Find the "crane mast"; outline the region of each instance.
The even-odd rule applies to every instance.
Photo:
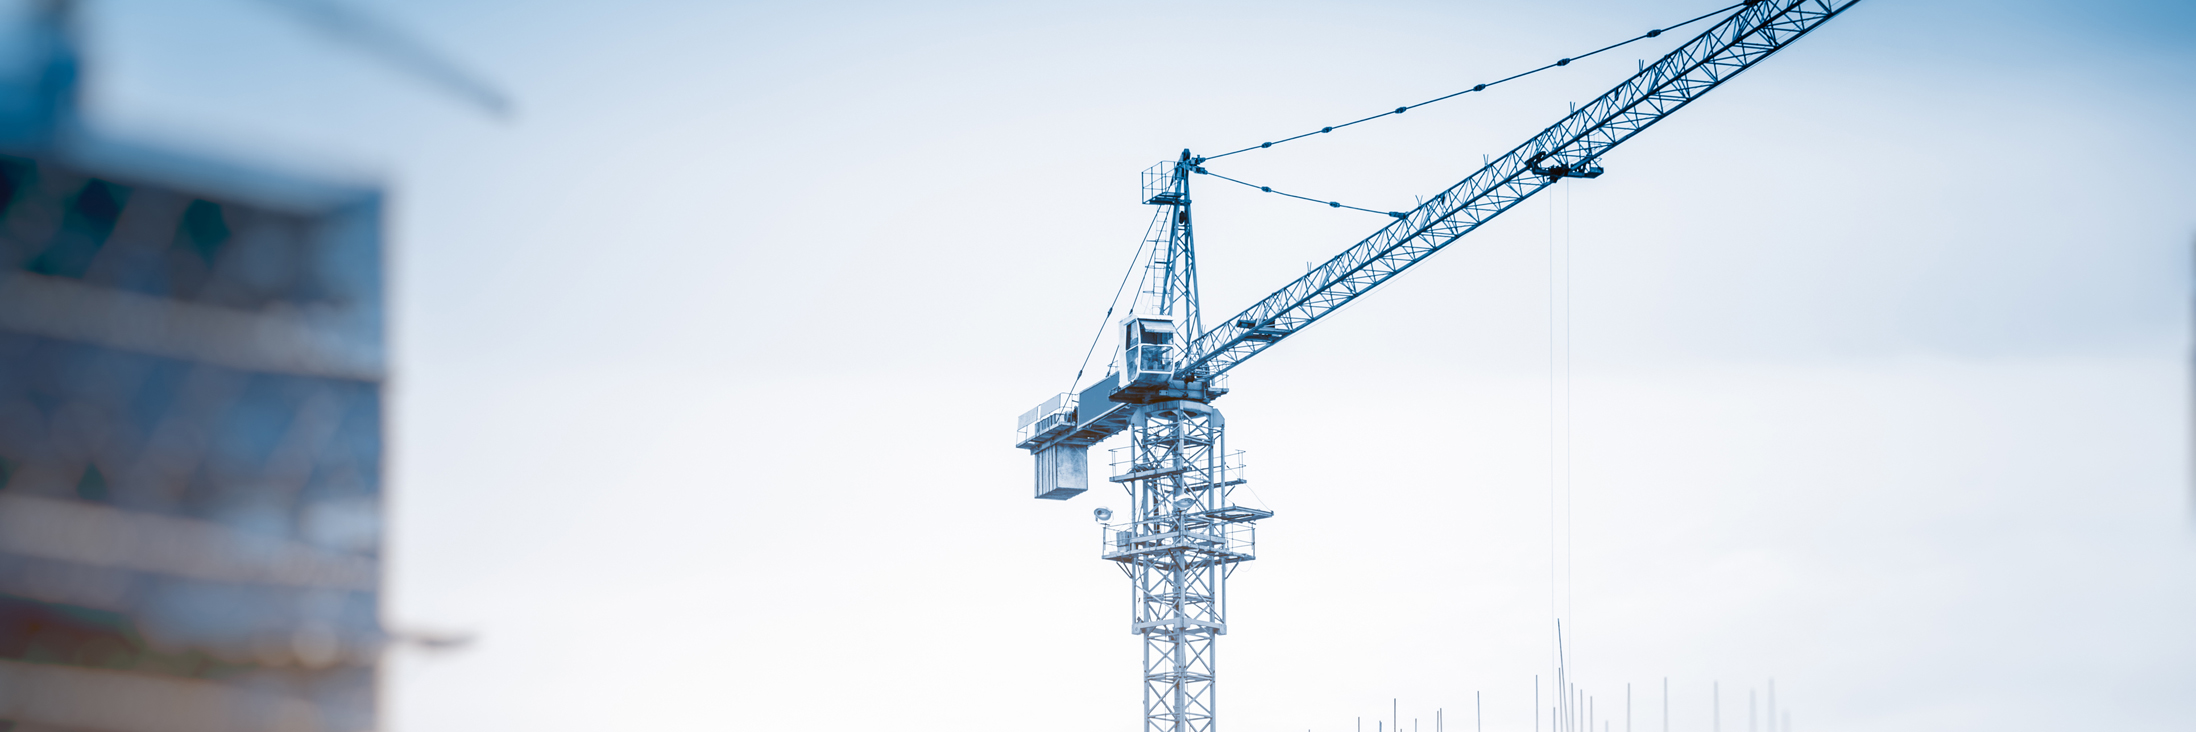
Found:
[[[1079,393],[1060,393],[1021,416],[1016,444],[1036,457],[1036,498],[1064,500],[1088,490],[1088,448],[1125,431],[1130,445],[1115,450],[1108,479],[1129,491],[1129,512],[1117,519],[1099,508],[1103,558],[1114,562],[1131,579],[1131,632],[1143,637],[1144,732],[1213,732],[1217,725],[1217,637],[1226,633],[1226,580],[1239,563],[1255,559],[1255,525],[1274,513],[1234,504],[1231,489],[1243,483],[1241,453],[1227,450],[1222,415],[1210,403],[1226,393],[1225,372],[1380,285],[1560,179],[1599,177],[1599,160],[1606,152],[1851,7],[1859,0],[1749,0],[1733,13],[1612,89],[1339,254],[1209,331],[1199,321],[1189,182],[1206,161],[1187,151],[1144,172],[1144,203],[1159,207],[1144,244],[1152,251],[1139,296],[1151,307],[1122,319],[1114,368]]]
[[[1175,162],[1159,164],[1145,174],[1146,203],[1160,206],[1152,233],[1166,232],[1148,243],[1154,253],[1146,278],[1159,317],[1131,316],[1124,324],[1126,356],[1116,393],[1136,405],[1127,411],[1130,446],[1115,453],[1111,481],[1124,485],[1131,497],[1127,516],[1102,528],[1103,556],[1115,562],[1131,581],[1131,631],[1143,638],[1143,705],[1146,730],[1198,732],[1214,729],[1216,711],[1217,636],[1226,632],[1225,580],[1239,562],[1253,558],[1255,522],[1271,512],[1234,506],[1227,494],[1242,481],[1240,457],[1226,450],[1223,416],[1209,403],[1226,390],[1207,379],[1182,379],[1174,371],[1183,361],[1178,335],[1200,333],[1188,177],[1198,169],[1188,149]]]

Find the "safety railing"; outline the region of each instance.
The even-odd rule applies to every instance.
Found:
[[[1256,524],[1250,521],[1228,522],[1201,518],[1196,513],[1187,517],[1101,524],[1102,557],[1119,561],[1131,561],[1140,556],[1179,552],[1196,554],[1226,562],[1255,560],[1256,546]]]
[[[1141,173],[1141,196],[1144,203],[1151,204],[1178,204],[1187,202],[1179,196],[1175,183],[1177,166],[1182,165],[1181,161],[1170,160],[1157,163]]]
[[[1076,402],[1074,396],[1063,392],[1048,399],[1019,418],[1016,436],[1017,444],[1026,443],[1074,427]]]
[[[1109,476],[1116,479],[1138,474],[1167,475],[1182,473],[1196,473],[1193,479],[1185,481],[1191,489],[1209,485],[1232,485],[1247,481],[1245,451],[1236,450],[1221,455],[1216,459],[1177,464],[1168,462],[1176,455],[1170,451],[1149,461],[1138,460],[1135,445],[1114,448],[1110,450]]]

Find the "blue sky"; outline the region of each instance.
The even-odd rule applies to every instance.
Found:
[[[493,120],[253,2],[91,2],[92,122],[110,132],[390,185],[396,282],[391,614],[397,623],[480,632],[472,650],[394,660],[387,697],[394,729],[814,728],[1120,729],[1134,723],[1134,639],[1121,631],[1122,582],[1094,554],[1088,509],[1119,498],[1097,491],[1062,505],[1026,499],[1027,457],[1011,449],[1010,418],[1066,385],[1149,213],[1134,202],[1137,171],[1184,148],[1218,152],[1437,96],[1711,9],[1668,2],[885,4],[359,2],[507,89],[517,113]],[[1230,729],[1340,729],[1402,697],[1407,717],[1488,695],[1490,729],[1524,729],[1532,675],[1546,670],[1550,597],[1569,608],[1581,675],[1600,700],[1671,677],[1676,729],[1706,729],[1708,683],[1733,696],[1774,676],[1799,729],[2180,728],[2196,713],[2195,550],[2185,460],[2196,79],[2196,11],[2179,3],[1868,2],[1612,154],[1606,176],[1539,196],[1350,309],[1239,369],[1223,410],[1275,510],[1262,560],[1239,573],[1221,697]],[[1385,210],[1444,187],[1630,72],[1642,49],[1214,166],[1230,176]],[[1380,219],[1199,182],[1199,246],[1207,309],[1231,313],[1377,227]],[[1568,250],[1569,410],[1549,407],[1550,243]],[[1568,413],[1570,490],[1551,589],[1550,466]]]

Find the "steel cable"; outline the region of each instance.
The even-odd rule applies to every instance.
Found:
[[[1334,208],[1355,210],[1384,215],[1396,218],[1402,218],[1404,214],[1397,212],[1386,212],[1317,199],[1275,190],[1270,187],[1251,183],[1207,171],[1201,168],[1194,169],[1197,173],[1207,175],[1248,187],[1255,188],[1264,192],[1321,204]]]
[[[1410,110],[1450,99],[1465,94],[1482,91],[1494,86],[1572,63],[1610,50],[1646,39],[1658,37],[1662,34],[1738,8],[1753,5],[1760,0],[1748,0],[1666,27],[1654,29],[1633,38],[1608,45],[1580,55],[1563,58],[1543,66],[1422,102],[1398,107],[1392,110],[1341,124],[1212,156],[1202,158],[1209,161],[1253,150],[1264,149],[1314,135],[1330,133],[1337,130],[1384,117],[1401,114]]]
[[[1096,346],[1103,340],[1112,315],[1119,304],[1120,295],[1125,291],[1128,281],[1136,272],[1142,260],[1142,252],[1151,239],[1151,233],[1156,228],[1158,220],[1156,217],[1147,227],[1147,232],[1132,255],[1130,266],[1102,318],[1100,326],[1067,393],[1072,399],[1080,385],[1080,379],[1086,372],[1091,358],[1095,353]],[[1134,304],[1132,300],[1131,308],[1133,312]]]

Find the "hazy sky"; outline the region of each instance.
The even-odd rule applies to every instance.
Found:
[[[1136,202],[1137,171],[1186,147],[1210,154],[1428,99],[1713,9],[1714,3],[555,3],[355,1],[502,85],[518,110],[499,122],[254,2],[91,1],[91,114],[103,130],[391,185],[395,356],[389,616],[397,626],[479,633],[467,651],[394,658],[386,698],[393,730],[808,729],[1125,730],[1137,723],[1137,640],[1126,632],[1126,583],[1099,553],[1090,508],[1124,503],[1110,486],[1062,504],[1029,500],[1029,457],[1011,448],[1013,417],[1067,385],[1150,213]],[[1259,560],[1236,574],[1219,694],[1227,730],[1344,730],[1387,714],[1460,723],[1483,691],[1488,730],[1530,730],[1533,675],[1551,673],[1551,611],[1569,618],[1575,671],[1608,720],[1631,682],[1639,730],[1659,730],[1662,678],[1670,679],[1673,730],[1708,730],[1710,683],[1721,681],[1726,730],[1746,724],[1745,694],[1773,677],[1796,730],[2188,729],[2196,712],[2196,545],[2187,469],[2191,246],[2196,246],[2196,8],[2183,3],[1870,0],[1607,157],[1605,177],[1553,188],[1340,314],[1241,367],[1221,408],[1268,506]],[[1388,211],[1442,189],[1675,44],[1672,38],[1354,129],[1213,164],[1231,177]],[[1371,232],[1383,220],[1198,180],[1198,246],[1210,323]],[[1568,330],[1569,398],[1551,402],[1551,311]]]

